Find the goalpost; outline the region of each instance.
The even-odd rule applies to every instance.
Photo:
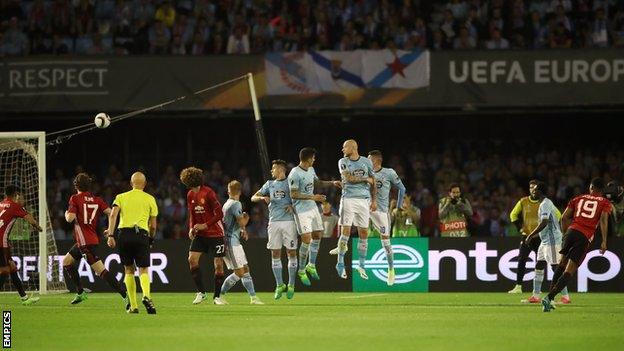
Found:
[[[8,185],[14,185],[19,188],[23,197],[22,202],[27,211],[37,218],[43,231],[38,233],[23,220],[16,221],[9,234],[12,255],[16,257],[20,275],[27,291],[37,291],[41,294],[66,291],[66,286],[61,276],[57,249],[53,231],[46,204],[46,141],[45,132],[0,132],[0,189],[4,189]],[[13,285],[7,282],[1,291],[11,291]],[[37,260],[37,269],[28,266],[33,260]]]

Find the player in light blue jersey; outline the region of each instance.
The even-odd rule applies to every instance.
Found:
[[[364,268],[367,252],[368,228],[370,220],[370,211],[377,211],[376,187],[374,181],[373,166],[370,160],[359,155],[357,141],[350,139],[343,143],[342,150],[344,157],[337,162],[342,181],[342,195],[339,210],[341,233],[338,243],[338,256],[336,268],[338,274],[342,279],[347,279],[344,263],[344,257],[348,249],[348,242],[352,226],[356,226],[360,240],[358,246],[359,262],[358,271],[362,279],[369,279]]]
[[[533,235],[539,235],[541,242],[537,251],[537,261],[535,269],[535,277],[533,283],[533,295],[528,299],[523,301],[530,303],[541,303],[540,293],[546,267],[548,263],[555,269],[561,259],[562,233],[559,222],[560,218],[560,213],[551,200],[546,197],[546,186],[544,182],[537,181],[535,186],[530,188],[532,198],[536,198],[540,203],[538,211],[539,221],[538,225],[527,238],[528,241]],[[565,304],[571,303],[567,287],[562,290],[562,297],[561,302]]]
[[[263,304],[256,295],[253,282],[245,253],[240,241],[249,239],[245,228],[249,221],[249,215],[242,211],[242,203],[239,201],[242,187],[240,181],[234,180],[228,184],[228,192],[229,198],[223,206],[223,219],[226,250],[226,254],[224,260],[228,268],[235,271],[226,278],[221,288],[221,300],[227,304],[224,298],[225,294],[240,280],[250,296],[251,304],[259,305]]]
[[[401,180],[394,169],[382,167],[383,157],[381,151],[377,150],[369,151],[368,158],[372,161],[377,193],[377,210],[371,212],[371,220],[374,227],[379,231],[382,244],[385,251],[388,264],[388,271],[387,282],[388,286],[394,285],[395,275],[393,260],[393,253],[390,238],[389,206],[390,202],[389,196],[392,185],[398,189],[397,204],[397,208],[401,208],[406,189]]]
[[[276,286],[274,298],[278,300],[285,291],[289,300],[294,297],[295,279],[297,272],[297,243],[298,245],[296,225],[294,221],[292,203],[290,196],[290,191],[288,182],[286,178],[286,172],[287,166],[285,161],[281,160],[273,160],[272,165],[271,174],[274,180],[269,180],[251,198],[251,202],[264,202],[268,204],[269,210],[268,237],[267,249],[271,250],[272,258],[272,268],[276,282]],[[282,246],[287,250],[288,260],[288,285],[284,284],[282,275],[283,267],[281,256]]]
[[[316,261],[323,232],[323,225],[321,215],[316,202],[322,202],[326,200],[326,195],[314,194],[314,190],[320,186],[332,186],[341,187],[340,181],[323,181],[318,178],[314,170],[313,166],[315,159],[316,150],[307,146],[301,150],[299,154],[300,162],[298,166],[293,168],[288,177],[290,193],[293,203],[295,221],[302,241],[299,251],[298,274],[301,281],[304,285],[311,285],[308,275],[316,280],[320,280],[316,267]]]

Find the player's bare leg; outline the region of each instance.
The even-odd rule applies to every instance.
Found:
[[[196,296],[192,303],[194,304],[198,304],[202,302],[206,299],[206,290],[202,280],[199,262],[203,252],[193,251],[189,251],[188,262],[191,275],[196,287],[197,291]]]
[[[35,303],[39,301],[39,297],[29,296],[27,295],[24,289],[20,278],[18,274],[16,265],[13,260],[9,260],[9,266],[0,267],[0,285],[1,287],[10,275],[11,280],[21,299],[22,305],[30,305]]]
[[[295,288],[295,281],[297,274],[298,263],[297,260],[297,250],[287,250],[288,258],[288,277],[287,298],[291,300],[294,296]]]
[[[306,272],[312,279],[317,280],[321,280],[316,269],[316,261],[317,257],[323,232],[321,231],[315,231],[311,233],[312,239],[309,246],[309,261],[305,268]]]
[[[115,278],[105,267],[102,261],[98,260],[90,266],[98,276],[102,279],[106,281],[111,288],[119,293],[126,303],[126,311],[128,302],[129,303],[125,287],[120,284]]]
[[[548,312],[554,309],[554,306],[552,306],[552,302],[557,294],[561,291],[568,285],[569,281],[578,268],[577,264],[573,261],[564,256],[562,259],[555,272],[553,278],[549,293],[543,300],[542,298],[543,311]]]
[[[287,288],[283,280],[283,266],[281,258],[281,248],[279,249],[275,249],[271,250],[272,264],[272,270],[275,278],[276,286],[274,295],[274,299],[276,300],[280,299],[283,293],[286,292]]]
[[[365,270],[365,263],[367,255],[368,243],[368,228],[363,228],[359,227],[357,228],[359,237],[358,246],[358,258],[359,264],[357,269],[360,277],[365,280],[369,280]]]
[[[215,257],[213,261],[215,270],[214,279],[214,284],[213,303],[217,305],[224,305],[228,303],[221,299],[221,288],[224,282],[225,277],[224,276],[224,262],[222,257]]]
[[[76,295],[70,303],[73,304],[77,304],[87,299],[87,295],[84,290],[81,284],[79,274],[77,268],[77,263],[71,254],[67,253],[63,259],[63,272],[65,276],[65,279],[72,282],[76,288]]]
[[[301,244],[299,248],[298,275],[302,283],[307,286],[310,286],[311,284],[306,272],[306,268],[310,251],[310,245],[312,241],[312,233],[305,233],[301,235]]]
[[[244,267],[234,269],[233,273],[228,276],[225,280],[221,289],[222,294],[226,295],[225,294],[240,280],[250,296],[251,304],[263,305],[263,304],[256,295],[255,289],[253,284],[253,280],[250,274],[249,265],[242,266]]]
[[[390,286],[394,285],[395,279],[394,262],[394,258],[393,251],[389,235],[382,235],[381,238],[382,245],[386,254],[386,257],[388,265],[388,272],[387,285]]]
[[[348,248],[348,241],[350,236],[351,230],[351,226],[341,226],[341,234],[339,238],[337,248],[338,246],[338,255],[336,267],[336,270],[339,276],[344,279],[347,279],[347,276],[344,262],[344,258]]]

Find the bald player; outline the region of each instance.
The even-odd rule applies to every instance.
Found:
[[[339,212],[340,219],[341,233],[338,243],[338,258],[336,268],[338,274],[342,279],[347,279],[344,263],[344,257],[348,247],[348,242],[352,226],[356,226],[360,238],[358,246],[359,262],[358,272],[363,280],[369,279],[364,268],[367,251],[368,230],[370,218],[370,213],[377,211],[376,187],[374,186],[375,178],[371,160],[359,155],[357,142],[351,139],[344,142],[342,149],[344,157],[339,160],[338,166],[342,181],[342,193]]]
[[[158,210],[155,198],[144,191],[146,184],[146,176],[140,172],[135,172],[131,177],[132,190],[117,195],[113,203],[113,207],[109,216],[109,225],[105,235],[108,239],[108,245],[113,249],[116,245],[116,240],[114,234],[118,216],[120,216],[119,227],[117,232],[120,258],[125,270],[125,276],[124,280],[130,304],[127,313],[139,313],[136,294],[135,265],[139,267],[139,279],[143,295],[142,302],[146,309],[148,314],[157,314],[151,297],[148,270],[150,263],[150,247],[153,241],[157,225],[156,218],[158,214]]]

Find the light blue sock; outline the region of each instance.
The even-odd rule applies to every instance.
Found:
[[[358,246],[358,250],[359,258],[358,256],[359,266],[362,268],[366,267],[365,266],[365,262],[367,254],[368,243],[368,239],[367,238],[363,239],[359,239]]]
[[[305,267],[307,263],[309,254],[309,249],[310,245],[307,243],[302,242],[300,247],[299,250],[299,264],[298,262],[299,267],[299,271],[301,271],[305,270]]]
[[[338,254],[338,263],[344,264],[344,257],[348,247],[348,241],[349,237],[344,235],[341,235],[338,242],[339,253]]]
[[[569,294],[567,287],[567,286],[562,289],[560,294],[563,296],[568,296]]]
[[[221,294],[226,294],[240,279],[235,273],[231,273],[225,280],[221,288]]]
[[[314,265],[316,264],[316,261],[320,245],[320,239],[313,239],[311,242],[310,246],[309,263],[309,264]]]
[[[393,269],[393,251],[390,239],[382,239],[382,245],[385,251],[389,269]]]
[[[251,273],[245,273],[242,278],[242,283],[245,288],[248,292],[251,297],[252,297],[256,295],[252,278],[250,274]]]
[[[276,283],[276,286],[279,286],[283,284],[283,280],[282,273],[283,269],[282,262],[280,258],[272,258],[272,268]]]
[[[541,288],[544,277],[544,270],[537,270],[536,268],[535,273],[535,277],[533,281],[533,296],[539,296],[541,292]]]
[[[293,257],[289,256],[288,259],[288,284],[294,286],[295,284],[295,279],[297,272],[297,266],[298,268],[297,260],[296,256]]]

